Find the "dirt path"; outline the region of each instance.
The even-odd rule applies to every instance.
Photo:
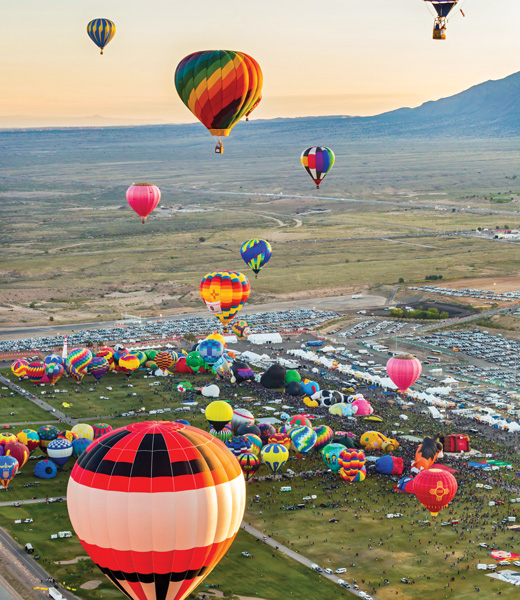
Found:
[[[98,579],[94,580],[91,580],[86,582],[80,586],[81,589],[92,590],[98,589],[96,588],[104,582],[101,580],[96,580]]]
[[[80,556],[73,559],[65,561],[55,561],[55,564],[62,565],[77,564],[80,560],[84,560],[90,558],[87,556]]]

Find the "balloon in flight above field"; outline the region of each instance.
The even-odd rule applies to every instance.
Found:
[[[213,313],[220,321],[224,327],[224,331],[227,332],[227,326],[235,316],[241,309],[249,297],[250,289],[250,284],[246,276],[238,272],[213,272],[204,276],[200,285],[200,294],[209,311]]]
[[[260,103],[262,99],[262,96],[260,96],[249,109],[245,116],[246,116],[246,121],[249,121],[249,115],[257,108]]]
[[[455,477],[450,473],[444,470],[433,467],[419,473],[414,480],[414,491],[416,496],[423,506],[428,509],[433,517],[436,517],[439,511],[446,507],[456,494],[458,487]]]
[[[431,12],[435,16],[433,35],[433,39],[438,40],[446,40],[446,28],[447,22],[452,12],[459,3],[459,0],[425,0]],[[461,9],[461,13],[464,17],[464,14]]]
[[[194,115],[209,131],[212,135],[218,137],[228,136],[231,130],[244,115],[252,110],[262,91],[263,77],[261,69],[255,59],[241,52],[222,50],[196,52],[185,57],[178,65],[174,77],[176,89],[182,101]],[[215,153],[223,153],[223,148],[220,138],[215,149]]]
[[[241,256],[245,263],[252,269],[255,274],[255,278],[256,278],[261,269],[267,264],[271,257],[272,249],[268,241],[261,239],[252,239],[245,242],[241,247]]]
[[[120,428],[89,446],[81,455],[72,471],[67,490],[67,505],[72,525],[82,545],[93,561],[112,582],[132,600],[184,600],[217,564],[231,545],[242,521],[246,499],[244,478],[239,464],[221,442],[206,432],[183,424],[168,422],[139,422]]]
[[[108,19],[99,18],[91,21],[87,24],[87,32],[92,41],[100,48],[100,54],[102,55],[104,49],[113,38],[116,32],[116,27],[114,23]]]
[[[387,373],[391,380],[397,387],[400,392],[404,392],[417,381],[421,374],[422,370],[422,363],[416,358],[409,354],[402,354],[390,358],[386,366]]]
[[[244,320],[240,320],[232,325],[232,331],[237,337],[241,339],[247,337],[250,333],[250,327],[248,323]]]
[[[301,162],[303,166],[315,183],[318,190],[320,188],[320,184],[331,169],[335,162],[335,155],[331,149],[317,146],[306,149],[301,156]]]
[[[157,186],[147,183],[137,183],[131,185],[126,192],[126,198],[129,205],[141,218],[144,225],[147,220],[146,219],[157,206],[159,204],[161,197],[161,191]]]

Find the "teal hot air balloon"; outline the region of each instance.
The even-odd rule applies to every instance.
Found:
[[[260,239],[252,239],[245,242],[241,247],[241,256],[245,263],[252,269],[255,274],[255,278],[257,278],[258,274],[263,267],[267,264],[271,257],[272,253],[271,245],[266,240]]]
[[[100,48],[100,54],[103,55],[103,50],[113,38],[116,32],[116,26],[111,20],[102,18],[91,20],[87,25],[87,32],[92,41]]]
[[[342,451],[347,449],[344,445],[337,443],[331,443],[326,446],[322,451],[323,459],[327,466],[334,472],[338,472],[340,469],[339,457]]]

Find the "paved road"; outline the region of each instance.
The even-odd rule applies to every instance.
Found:
[[[72,426],[78,423],[76,420],[59,411],[49,404],[41,400],[37,397],[31,394],[2,375],[0,375],[0,383],[4,384],[15,392],[23,396],[37,406],[50,413],[54,419],[60,420]]]
[[[47,584],[47,578],[51,577],[40,565],[34,558],[33,555],[26,554],[20,545],[2,528],[0,528],[0,545],[11,555],[12,559],[10,562],[12,569],[18,571],[31,587],[41,586],[46,588]],[[60,587],[58,591],[68,600],[78,600],[78,598],[71,592]],[[47,596],[46,592],[42,592],[45,596]]]
[[[289,557],[310,569],[313,561],[278,542],[270,537],[266,537],[265,534],[243,521],[241,525],[242,529],[251,535],[263,541],[276,550],[285,554]],[[338,584],[339,579],[347,580],[345,574],[340,577],[334,574],[330,575],[323,572],[320,575],[328,579],[332,582]],[[359,592],[352,589],[348,590],[359,597]],[[314,572],[317,577],[319,573]]]

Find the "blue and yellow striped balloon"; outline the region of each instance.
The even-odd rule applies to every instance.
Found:
[[[241,256],[246,263],[254,272],[256,277],[264,265],[265,266],[271,257],[272,251],[271,245],[266,240],[260,239],[252,239],[245,242],[241,247]]]
[[[100,54],[103,54],[103,50],[113,38],[116,32],[116,27],[114,23],[108,19],[95,19],[89,22],[87,26],[87,32],[92,41],[100,48]]]

